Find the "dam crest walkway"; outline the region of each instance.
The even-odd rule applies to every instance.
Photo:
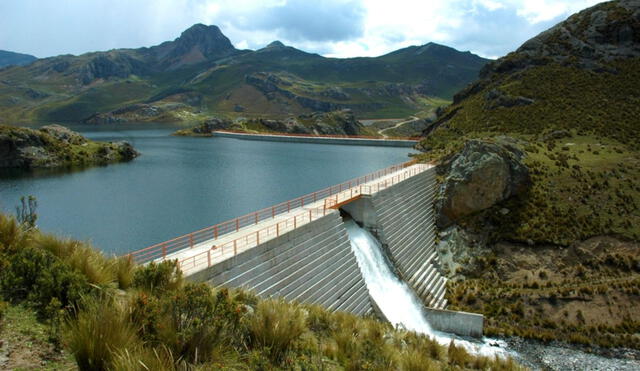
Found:
[[[133,252],[129,255],[138,263],[159,262],[166,260],[177,260],[181,269],[186,277],[201,271],[232,258],[243,252],[274,239],[323,217],[344,205],[366,195],[372,195],[417,175],[433,167],[429,164],[419,164],[412,161],[397,165],[291,200],[218,224]]]

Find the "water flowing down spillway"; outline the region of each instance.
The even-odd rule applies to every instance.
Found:
[[[430,326],[421,301],[409,286],[395,275],[383,253],[380,241],[365,229],[361,228],[353,219],[346,217],[344,223],[351,242],[351,246],[363,276],[366,285],[372,298],[388,321],[395,325],[400,325],[408,330],[427,335],[433,338],[442,345],[448,345],[453,339],[457,346],[462,346],[468,351],[474,354],[491,355],[497,354],[503,356],[508,355],[502,347],[505,343],[494,340],[486,339],[482,342],[478,342],[460,338],[455,335],[434,331]],[[487,340],[494,344],[500,344],[500,347],[489,345]]]
[[[348,232],[352,247],[370,294],[386,318],[394,325],[400,324],[409,330],[433,336],[432,330],[421,307],[420,299],[416,296],[408,285],[402,281],[394,274],[383,255],[379,241],[366,230],[358,226],[354,220],[348,218],[344,223]]]

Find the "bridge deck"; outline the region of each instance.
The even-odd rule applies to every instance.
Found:
[[[231,258],[240,253],[273,239],[335,211],[340,206],[364,195],[370,195],[423,172],[433,165],[407,163],[389,168],[330,188],[223,223],[134,252],[130,255],[138,262],[172,260],[177,259],[184,274],[188,276],[223,261]]]

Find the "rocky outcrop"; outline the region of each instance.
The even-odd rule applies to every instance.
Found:
[[[320,135],[363,135],[366,127],[356,119],[352,111],[348,110],[342,110],[328,113],[317,112],[312,114],[289,118],[284,120],[275,120],[259,118],[246,119],[242,118],[234,121],[217,118],[212,118],[193,128],[180,130],[174,133],[174,135],[185,136],[211,136],[214,131],[219,130],[230,130],[272,133]]]
[[[350,99],[350,95],[338,87],[331,87],[319,93],[311,92],[305,93],[306,95],[300,95],[286,89],[294,84],[271,73],[261,72],[245,76],[245,82],[261,91],[269,100],[274,100],[278,95],[294,101],[302,107],[321,112],[328,112],[349,109],[374,110],[382,108],[384,104],[376,103],[346,103]],[[341,103],[333,102],[335,101],[341,101]]]
[[[217,130],[225,130],[230,128],[234,123],[230,120],[223,119],[217,118],[210,118],[204,122],[194,128],[184,129],[176,131],[173,135],[180,136],[212,136],[212,133]]]
[[[602,63],[620,58],[629,58],[640,57],[640,0],[619,0],[599,4],[574,15],[565,21],[527,41],[515,52],[487,65],[481,72],[481,77],[486,77],[494,73],[503,73],[552,62],[569,63],[598,71],[604,68]]]
[[[442,164],[439,170],[445,177],[436,206],[438,228],[443,229],[460,221],[467,216],[489,208],[525,190],[530,182],[528,167],[523,163],[524,153],[515,144],[513,139],[503,137],[494,143],[477,140],[472,140],[466,143],[462,151],[449,159]]]
[[[144,62],[133,57],[123,52],[113,52],[111,53],[100,53],[89,61],[83,68],[79,76],[81,83],[87,85],[97,79],[126,78],[132,75],[145,73],[147,68]]]
[[[175,112],[191,112],[194,107],[181,103],[153,104],[140,104],[135,104],[123,107],[110,112],[94,114],[83,120],[84,123],[95,124],[110,124],[130,122],[168,121],[181,121],[179,115],[174,115]]]
[[[509,108],[519,106],[523,106],[533,104],[535,101],[532,99],[520,96],[513,96],[505,93],[497,89],[493,89],[485,94],[485,99],[487,103],[487,109],[493,109],[501,107]]]
[[[59,125],[49,125],[38,130],[7,126],[0,126],[0,168],[12,168],[25,169],[63,167],[78,165],[86,166],[131,160],[139,155],[128,142],[111,142],[107,143],[90,141],[79,134]]]

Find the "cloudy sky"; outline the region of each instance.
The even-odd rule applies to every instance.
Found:
[[[175,38],[185,29],[195,23],[217,24],[237,48],[258,49],[275,40],[311,52],[333,57],[377,56],[406,46],[437,42],[487,57],[499,57],[517,48],[522,42],[566,18],[571,14],[599,2],[598,0],[0,0],[0,49],[32,54],[40,58],[62,54],[80,54],[91,51],[128,47],[152,46]]]

